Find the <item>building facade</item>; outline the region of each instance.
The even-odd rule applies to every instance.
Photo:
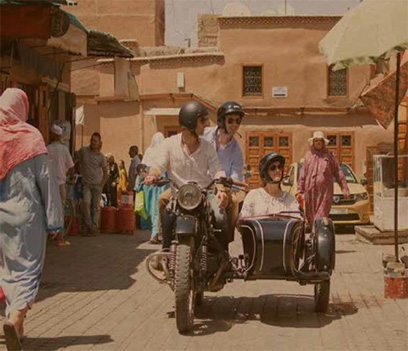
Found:
[[[330,141],[330,148],[342,162],[349,163],[360,177],[366,174],[366,153],[368,147],[392,142],[392,128],[383,130],[359,100],[359,96],[369,83],[373,75],[372,67],[361,66],[342,71],[333,72],[326,64],[318,49],[318,43],[340,18],[333,16],[252,16],[248,17],[217,17],[218,29],[217,46],[180,50],[176,53],[163,50],[152,51],[121,63],[116,60],[101,60],[99,68],[99,94],[87,105],[88,133],[93,129],[101,131],[105,140],[103,149],[126,159],[129,144],[138,144],[143,150],[147,147],[154,132],[160,131],[168,135],[178,131],[177,112],[182,104],[190,99],[202,101],[208,106],[215,123],[215,112],[219,105],[228,100],[235,100],[244,106],[246,115],[238,138],[247,162],[255,166],[266,152],[277,151],[285,155],[288,164],[301,160],[309,147],[307,140],[315,130],[322,130]],[[136,94],[130,97],[129,76],[135,77]],[[205,25],[205,21],[199,21],[202,32]],[[258,181],[255,173],[254,184]]]

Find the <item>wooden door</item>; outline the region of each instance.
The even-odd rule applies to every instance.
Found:
[[[277,152],[286,158],[285,169],[285,173],[292,162],[292,137],[291,133],[265,132],[248,132],[246,135],[246,163],[250,164],[252,168],[252,176],[249,181],[251,188],[255,188],[259,186],[260,182],[260,178],[258,168],[259,162],[262,158],[265,155],[272,152]]]
[[[342,132],[334,133],[328,132],[326,134],[326,138],[329,139],[329,145],[326,147],[333,152],[339,162],[344,163],[350,166],[354,170],[355,151],[355,147],[354,132]]]

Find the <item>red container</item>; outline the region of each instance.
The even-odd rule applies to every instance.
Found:
[[[133,210],[132,206],[126,205],[121,205],[118,212],[117,221],[117,229],[119,233],[133,235],[135,226],[135,214]]]
[[[112,206],[106,206],[101,208],[101,231],[105,233],[115,233],[117,230],[117,214],[118,212],[116,208]]]
[[[0,287],[0,302],[1,302],[5,301],[6,297],[5,297],[3,289]]]
[[[398,299],[404,299],[408,298],[408,276],[406,273],[404,276],[398,277],[394,277],[387,275],[384,276],[384,290],[385,298]]]

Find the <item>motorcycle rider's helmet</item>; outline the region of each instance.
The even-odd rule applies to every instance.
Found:
[[[236,114],[243,118],[245,114],[243,110],[241,105],[239,103],[232,101],[227,101],[220,106],[217,111],[217,124],[219,128],[224,130],[225,132],[227,131],[226,126],[225,119],[226,121],[226,116],[232,114]]]
[[[206,107],[200,103],[196,101],[192,101],[183,105],[179,113],[179,122],[180,126],[194,133],[196,129],[197,125],[197,121],[200,117],[204,117],[208,115],[208,111]]]
[[[279,153],[273,152],[264,156],[261,160],[259,164],[259,173],[261,178],[264,182],[269,183],[276,184],[281,182],[283,177],[283,173],[282,171],[282,176],[280,180],[278,181],[274,181],[270,178],[268,170],[270,165],[275,162],[279,161],[283,170],[285,163],[285,158],[281,155]]]

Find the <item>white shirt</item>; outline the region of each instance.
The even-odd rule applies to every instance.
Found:
[[[277,198],[272,196],[265,191],[264,188],[259,188],[250,191],[245,198],[242,209],[240,215],[241,218],[250,217],[260,216],[270,214],[276,214],[283,211],[299,211],[299,205],[295,197],[287,192],[283,192],[282,198]],[[299,214],[289,214],[295,217],[299,217]]]
[[[222,168],[219,162],[217,153],[211,143],[199,137],[199,146],[195,152],[189,155],[182,143],[182,133],[178,134],[166,139],[160,144],[158,152],[155,155],[155,159],[151,164],[158,168],[161,173],[168,171],[170,179],[179,187],[189,181],[196,181],[201,187],[205,187],[211,182],[213,178],[221,177],[225,177],[225,173]]]
[[[66,180],[66,174],[68,170],[74,166],[74,163],[67,147],[60,142],[53,142],[47,147],[49,154],[49,158],[53,167],[57,182],[58,186],[59,185],[65,184]]]

